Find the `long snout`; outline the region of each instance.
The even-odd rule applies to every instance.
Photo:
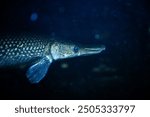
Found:
[[[81,55],[88,55],[101,53],[102,51],[106,49],[107,48],[103,45],[99,47],[95,47],[83,48],[81,51]]]

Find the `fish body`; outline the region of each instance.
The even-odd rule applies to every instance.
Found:
[[[73,43],[62,42],[52,39],[49,38],[45,36],[31,33],[8,33],[6,34],[0,34],[0,67],[5,67],[21,65],[25,64],[29,64],[30,67],[28,69],[26,73],[27,78],[28,78],[31,83],[39,83],[45,76],[47,72],[49,67],[54,60],[70,58],[75,57],[100,53],[101,51],[105,50],[105,46],[96,47],[92,47],[88,48],[80,45],[77,45]]]
[[[7,33],[9,34],[1,34],[0,37],[0,67],[15,66],[13,65],[22,64],[33,60],[34,58],[39,59],[45,56],[46,53],[48,48],[48,44],[47,39],[34,34],[28,33],[11,33],[13,34]]]

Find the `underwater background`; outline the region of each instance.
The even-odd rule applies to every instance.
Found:
[[[81,43],[96,44],[102,44],[106,46],[106,50],[99,54],[90,56],[67,59],[65,60],[55,61],[50,68],[45,78],[38,84],[30,84],[25,75],[25,70],[13,68],[7,69],[0,69],[0,99],[150,99],[149,93],[150,93],[150,44],[150,5],[148,0],[0,0],[0,32],[32,31],[48,35],[52,38],[59,39],[66,41],[70,40]]]

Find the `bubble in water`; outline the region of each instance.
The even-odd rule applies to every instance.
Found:
[[[38,15],[35,11],[34,13],[32,13],[30,17],[31,21],[36,21],[38,19]]]

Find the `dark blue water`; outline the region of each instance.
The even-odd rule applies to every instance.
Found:
[[[82,57],[58,61],[52,64],[46,77],[39,84],[31,85],[25,77],[25,71],[20,69],[0,70],[0,87],[1,99],[150,99],[149,93],[150,85],[150,70],[149,66],[150,54],[150,5],[148,1],[144,0],[29,0],[31,1],[23,0],[16,0],[12,1],[6,0],[2,0],[0,3],[0,32],[15,31],[32,31],[46,34],[54,38],[58,38],[62,40],[70,40],[82,43],[95,44],[104,44],[107,49],[100,54],[87,57]]]

